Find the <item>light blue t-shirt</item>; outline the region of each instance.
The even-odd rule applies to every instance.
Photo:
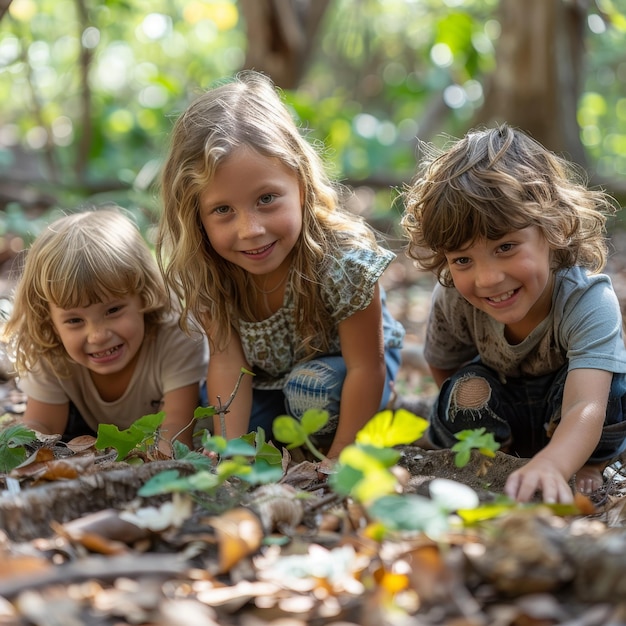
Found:
[[[486,313],[475,308],[453,287],[449,288],[437,285],[434,291],[425,344],[424,354],[429,363],[440,369],[457,369],[478,355],[484,364],[499,372],[506,377],[539,376],[555,372],[567,364],[568,370],[583,368],[599,369],[615,373],[626,373],[626,351],[622,331],[622,318],[618,300],[609,277],[603,274],[590,275],[584,268],[576,266],[556,272],[551,312],[520,344],[509,344],[504,335],[505,327]]]

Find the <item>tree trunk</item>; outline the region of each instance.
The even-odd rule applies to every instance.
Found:
[[[248,44],[244,67],[261,71],[269,75],[278,86],[288,89],[297,87],[306,68],[321,21],[330,0],[240,0],[240,8],[246,22]]]
[[[580,138],[576,112],[581,89],[581,80],[584,49],[584,32],[589,0],[570,1],[566,0],[501,0],[499,10],[501,33],[496,49],[496,69],[487,84],[485,104],[475,118],[474,125],[490,125],[500,122],[506,122],[527,132],[547,147],[584,167],[589,164]]]
[[[8,10],[12,0],[0,0],[0,21],[2,18]]]

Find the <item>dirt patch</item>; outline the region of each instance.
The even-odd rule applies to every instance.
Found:
[[[399,465],[407,469],[411,477],[410,484],[411,490],[427,496],[427,485],[433,478],[443,478],[453,480],[465,484],[477,492],[482,502],[490,501],[504,492],[504,486],[509,475],[527,463],[528,459],[519,458],[497,451],[494,458],[485,457],[477,451],[473,451],[468,464],[461,468],[457,467],[455,463],[455,453],[448,449],[436,450],[424,450],[418,447],[402,446],[402,457]]]

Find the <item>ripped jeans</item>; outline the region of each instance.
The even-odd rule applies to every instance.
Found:
[[[530,458],[546,445],[560,421],[564,386],[567,373],[567,365],[553,374],[537,377],[509,378],[503,384],[497,372],[477,361],[473,361],[444,382],[432,411],[428,434],[432,443],[440,447],[451,448],[457,441],[455,433],[482,427],[491,432],[503,451],[525,458]],[[593,463],[607,461],[617,458],[626,448],[626,378],[624,374],[614,374],[610,390],[603,430],[600,440],[589,461]]]
[[[329,411],[329,420],[325,427],[316,433],[313,439],[321,447],[329,446],[336,430],[338,422],[340,401],[343,385],[347,372],[345,362],[342,356],[335,355],[317,358],[295,366],[287,378],[281,390],[253,389],[253,405],[248,432],[255,431],[259,426],[263,428],[268,439],[272,438],[272,424],[274,419],[281,415],[289,415],[299,420],[307,409],[319,409]],[[400,365],[401,353],[400,349],[386,347],[385,352],[386,378],[379,409],[384,409],[388,404],[392,390],[392,381],[394,381]]]

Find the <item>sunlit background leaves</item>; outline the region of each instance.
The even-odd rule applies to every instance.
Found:
[[[116,201],[132,209],[139,208],[140,219],[151,222],[158,207],[153,188],[172,122],[196,94],[216,80],[242,69],[246,47],[246,25],[236,0],[14,0],[0,24],[0,173],[15,173],[43,189],[54,189],[57,208],[74,207],[86,202]],[[437,122],[437,134],[425,138],[437,142],[446,134],[461,135],[484,99],[484,79],[494,67],[494,48],[501,32],[496,16],[498,0],[334,0],[325,14],[303,81],[285,96],[311,138],[325,147],[325,154],[337,177],[356,186],[363,180],[372,188],[374,212],[385,213],[393,203],[393,191],[412,178],[415,168],[416,142],[443,100],[445,116]],[[597,0],[587,18],[585,84],[578,110],[581,138],[596,171],[608,178],[626,176],[626,58],[624,54],[625,0]]]

